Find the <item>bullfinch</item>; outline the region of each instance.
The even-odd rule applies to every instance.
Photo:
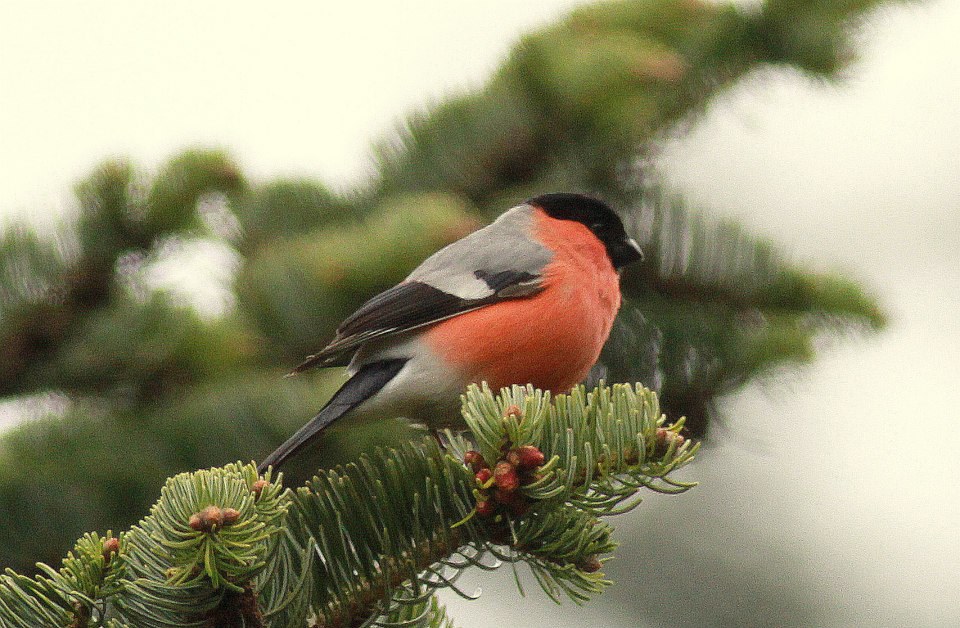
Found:
[[[497,220],[433,254],[400,283],[370,299],[340,325],[332,342],[294,369],[295,374],[313,367],[348,366],[349,378],[316,416],[258,465],[261,471],[281,465],[337,419],[404,417],[435,430],[460,425],[460,396],[468,384],[486,381],[494,390],[514,384],[528,384],[558,394],[583,381],[599,356],[621,303],[619,270],[643,257],[638,244],[628,236],[620,218],[608,205],[592,197],[570,193],[553,193],[532,198],[502,214]]]

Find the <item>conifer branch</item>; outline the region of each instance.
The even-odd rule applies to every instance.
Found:
[[[23,226],[8,232],[0,240],[0,281],[11,290],[0,299],[0,396],[29,391],[57,352],[85,320],[102,308],[123,300],[118,289],[120,259],[145,258],[162,239],[199,227],[197,202],[205,194],[216,191],[226,195],[234,194],[244,186],[239,170],[223,153],[212,151],[185,151],[166,164],[150,184],[126,161],[107,161],[76,187],[80,211],[68,242],[43,241]]]
[[[693,302],[740,312],[761,311],[814,317],[819,321],[832,318],[838,324],[859,322],[873,329],[883,328],[887,318],[875,301],[854,282],[837,276],[807,273],[797,267],[770,242],[755,235],[736,222],[708,220],[702,213],[693,212],[680,198],[668,196],[652,182],[644,189],[642,206],[628,213],[627,221],[640,240],[645,254],[645,262],[625,274],[623,288],[626,295],[641,299],[654,292],[660,298],[681,302]]]
[[[254,465],[237,464],[179,475],[169,480],[147,518],[118,537],[83,536],[58,571],[42,565],[43,574],[31,579],[9,572],[0,578],[0,618],[9,626],[237,626],[450,626],[432,595],[440,588],[457,588],[456,579],[466,567],[494,568],[503,562],[526,563],[545,592],[558,602],[563,596],[581,604],[610,584],[600,571],[604,557],[614,549],[611,527],[600,519],[635,507],[640,488],[679,494],[694,485],[672,479],[671,474],[691,460],[698,447],[681,437],[682,421],[667,427],[655,394],[641,386],[603,385],[588,393],[582,387],[555,398],[529,387],[514,386],[495,395],[488,388],[470,387],[464,398],[463,412],[478,447],[462,436],[448,433],[449,447],[443,451],[432,438],[377,452],[345,467],[318,473],[305,487],[284,490],[279,478],[257,476]]]

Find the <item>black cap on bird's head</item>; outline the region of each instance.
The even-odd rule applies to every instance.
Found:
[[[550,193],[528,199],[526,203],[541,209],[548,215],[555,219],[570,220],[582,223],[603,243],[614,267],[619,269],[629,264],[644,259],[639,244],[626,233],[622,220],[607,204],[595,198],[586,195],[573,193]]]

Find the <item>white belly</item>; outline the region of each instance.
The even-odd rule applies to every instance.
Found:
[[[350,419],[371,420],[405,417],[415,423],[421,423],[432,429],[441,429],[447,427],[462,428],[463,424],[460,412],[461,403],[460,398],[468,383],[468,379],[446,365],[415,336],[404,338],[395,338],[378,346],[367,346],[361,349],[350,363],[348,370],[351,377],[362,365],[382,360],[404,358],[408,360],[399,373],[378,392],[349,413]]]

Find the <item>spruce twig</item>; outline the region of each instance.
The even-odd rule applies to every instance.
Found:
[[[610,584],[600,571],[604,557],[614,549],[611,526],[599,519],[630,508],[641,488],[680,493],[694,486],[668,477],[694,457],[697,447],[679,436],[682,421],[667,428],[655,394],[642,386],[602,385],[589,393],[581,387],[556,398],[527,386],[505,389],[496,395],[486,387],[471,387],[464,397],[463,411],[484,456],[509,472],[495,488],[502,507],[488,515],[477,514],[483,496],[496,482],[464,460],[471,443],[461,435],[447,434],[452,445],[444,452],[432,438],[377,452],[345,467],[320,473],[298,490],[283,489],[279,478],[257,476],[254,465],[235,464],[171,477],[147,518],[117,538],[86,535],[59,571],[44,566],[44,575],[31,579],[9,573],[0,580],[0,609],[19,618],[13,625],[214,627],[311,625],[321,628],[448,625],[446,618],[432,599],[437,588],[456,587],[457,576],[470,565],[490,569],[504,562],[527,564],[549,597],[582,603]]]

